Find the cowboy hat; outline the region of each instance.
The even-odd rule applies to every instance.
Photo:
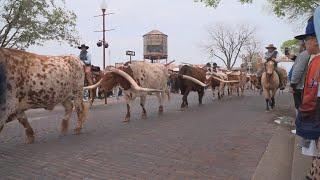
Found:
[[[277,49],[273,44],[269,44],[266,48],[267,49]]]
[[[302,40],[304,40],[306,37],[311,36],[316,36],[316,34],[314,24],[313,17],[311,17],[308,21],[307,26],[305,32],[306,33],[295,37],[295,39]]]
[[[84,44],[80,45],[82,46],[78,46],[78,49],[80,49],[84,48],[89,49],[89,46],[87,46]]]

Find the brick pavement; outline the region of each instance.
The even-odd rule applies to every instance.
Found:
[[[264,113],[264,99],[258,96],[225,98],[222,102],[212,100],[208,92],[203,106],[196,105],[197,97],[192,94],[190,98],[190,108],[184,112],[178,111],[181,96],[173,96],[173,100],[165,106],[165,112],[161,117],[157,113],[157,105],[154,98],[148,102],[147,110],[149,117],[145,120],[140,120],[140,109],[137,102],[133,110],[133,121],[126,125],[121,122],[125,112],[125,106],[121,102],[107,105],[98,105],[93,107],[82,134],[77,136],[70,133],[65,136],[60,136],[57,130],[62,115],[61,110],[57,109],[51,113],[38,112],[33,116],[47,115],[47,118],[40,120],[36,119],[30,123],[36,132],[36,143],[31,145],[23,144],[24,136],[22,127],[16,122],[8,124],[0,135],[0,179],[219,179],[250,179],[272,135],[275,125],[271,122],[273,118],[282,112]],[[281,110],[290,110],[289,96],[283,95],[279,98],[282,105]],[[73,117],[73,128],[75,123],[75,118]]]

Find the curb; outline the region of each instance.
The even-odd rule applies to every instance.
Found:
[[[289,180],[291,177],[292,167],[293,149],[292,149],[294,142],[294,136],[288,132],[288,129],[283,127],[278,127],[275,131],[274,135],[272,136],[260,161],[251,179],[254,180]]]
[[[299,143],[301,139],[301,137],[297,136],[295,136],[295,140],[293,148],[294,153],[293,156],[292,166],[291,175],[291,180],[303,180],[307,174],[311,166],[312,162],[312,157],[303,155],[301,153],[301,149],[297,146]]]

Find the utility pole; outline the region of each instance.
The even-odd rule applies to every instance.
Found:
[[[106,34],[105,36],[106,31],[111,31],[115,29],[113,29],[107,30],[105,20],[107,15],[113,14],[115,13],[106,13],[107,9],[107,5],[106,0],[102,0],[101,6],[100,7],[102,11],[102,15],[96,16],[94,17],[98,17],[102,16],[103,21],[102,26],[102,31],[94,31],[97,32],[102,32],[103,36],[101,41],[100,39],[97,44],[98,47],[101,47],[102,45],[103,55],[103,70],[105,70],[106,66],[106,51],[105,51],[109,46],[109,45],[106,40]],[[105,104],[107,104],[107,92],[105,92]]]

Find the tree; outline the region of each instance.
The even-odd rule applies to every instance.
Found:
[[[261,43],[259,42],[255,39],[250,39],[247,46],[246,45],[244,49],[245,51],[246,57],[246,61],[249,62],[253,62],[253,59],[258,56],[260,56],[261,52]]]
[[[244,66],[251,72],[255,72],[257,71],[257,67],[256,69],[259,60],[261,59],[262,55],[261,43],[255,39],[251,39],[248,44],[244,49],[244,53],[242,56],[243,62],[243,66]],[[249,68],[250,65],[250,70]]]
[[[199,1],[204,3],[208,6],[213,7],[217,7],[219,4],[221,0],[201,0]],[[244,3],[252,3],[252,0],[239,0],[239,2]],[[193,1],[198,2],[199,0],[195,0]]]
[[[72,45],[73,44],[78,44],[78,34],[75,28],[76,26],[76,16],[74,12],[65,9],[65,0],[0,0],[0,47],[16,48],[21,49],[27,48],[31,45],[43,45],[44,42],[48,40],[56,40],[60,42],[65,41]]]
[[[298,54],[299,50],[298,46],[299,40],[295,39],[290,39],[292,40],[288,40],[282,43],[281,48],[281,50],[284,54],[285,52],[285,48],[289,48],[289,51],[291,51],[296,54],[297,52]]]
[[[232,69],[237,61],[239,56],[243,53],[244,48],[250,44],[251,39],[254,39],[255,29],[250,27],[246,25],[237,26],[234,30],[230,27],[225,25],[218,25],[208,30],[209,36],[209,42],[206,46],[206,50],[209,51],[210,55],[217,58],[223,62],[228,69]]]
[[[279,17],[286,17],[289,19],[299,19],[304,17],[308,17],[313,13],[314,9],[320,5],[320,0],[266,0],[269,4],[275,14]],[[219,4],[221,0],[200,0],[200,2],[202,2],[211,7],[217,7]],[[244,3],[251,3],[254,1],[252,0],[239,0],[239,2]],[[198,0],[194,1],[198,2]]]

